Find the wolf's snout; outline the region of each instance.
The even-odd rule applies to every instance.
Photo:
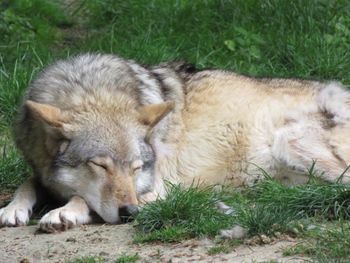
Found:
[[[139,211],[139,207],[136,205],[126,205],[119,208],[119,214],[121,218],[124,217],[131,217],[131,216],[133,217],[137,215]]]

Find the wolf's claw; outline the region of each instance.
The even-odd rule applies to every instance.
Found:
[[[63,207],[52,210],[44,215],[39,222],[39,226],[42,231],[46,232],[51,233],[59,231],[64,231],[73,227],[90,222],[90,217],[88,213],[81,213],[81,211],[76,211]]]
[[[10,203],[9,205],[5,207],[0,209],[0,226],[22,226],[26,225],[29,221],[30,216],[31,214],[31,210],[18,203]]]

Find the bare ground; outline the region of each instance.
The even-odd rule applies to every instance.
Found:
[[[208,255],[208,249],[215,245],[213,241],[208,239],[203,239],[199,240],[195,239],[173,244],[135,244],[131,241],[134,230],[131,224],[123,225],[95,225],[83,226],[64,232],[52,234],[37,234],[37,226],[29,226],[13,228],[4,228],[0,229],[0,262],[12,263],[13,262],[63,262],[83,256],[99,256],[103,258],[108,262],[113,262],[123,253],[130,255],[138,253],[141,258],[139,262],[249,262],[264,262],[274,260],[278,262],[302,262],[302,258],[290,257],[282,257],[282,248],[293,245],[295,241],[281,240],[271,244],[260,246],[252,246],[242,245],[236,248],[231,252],[227,254]]]

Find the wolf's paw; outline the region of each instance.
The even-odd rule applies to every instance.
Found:
[[[92,220],[88,212],[76,211],[65,207],[61,207],[53,210],[44,215],[39,222],[39,226],[42,231],[46,232],[51,233],[59,231],[64,231],[68,229],[72,228],[78,225],[89,223]]]
[[[27,224],[29,220],[31,214],[31,210],[24,206],[19,203],[11,203],[5,207],[0,209],[0,226],[23,226]]]

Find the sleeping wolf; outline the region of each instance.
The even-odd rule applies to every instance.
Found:
[[[39,222],[41,230],[52,232],[91,222],[90,212],[94,211],[107,223],[119,223],[121,213],[134,213],[140,203],[151,201],[158,197],[165,197],[164,180],[188,185],[198,180],[204,185],[223,184],[236,186],[251,185],[259,178],[259,167],[263,168],[272,175],[287,183],[302,183],[307,179],[306,171],[314,159],[321,178],[326,181],[335,181],[350,162],[350,93],[337,82],[325,83],[293,79],[252,78],[221,70],[196,70],[191,66],[181,63],[166,63],[155,66],[145,66],[112,55],[88,54],[57,62],[42,72],[29,88],[15,126],[16,143],[33,169],[33,176],[18,189],[12,202],[0,211],[0,225],[11,226],[25,225],[29,220],[32,208],[40,199],[40,194],[45,189],[66,204],[45,214]],[[349,182],[350,176],[345,174],[342,182]]]

